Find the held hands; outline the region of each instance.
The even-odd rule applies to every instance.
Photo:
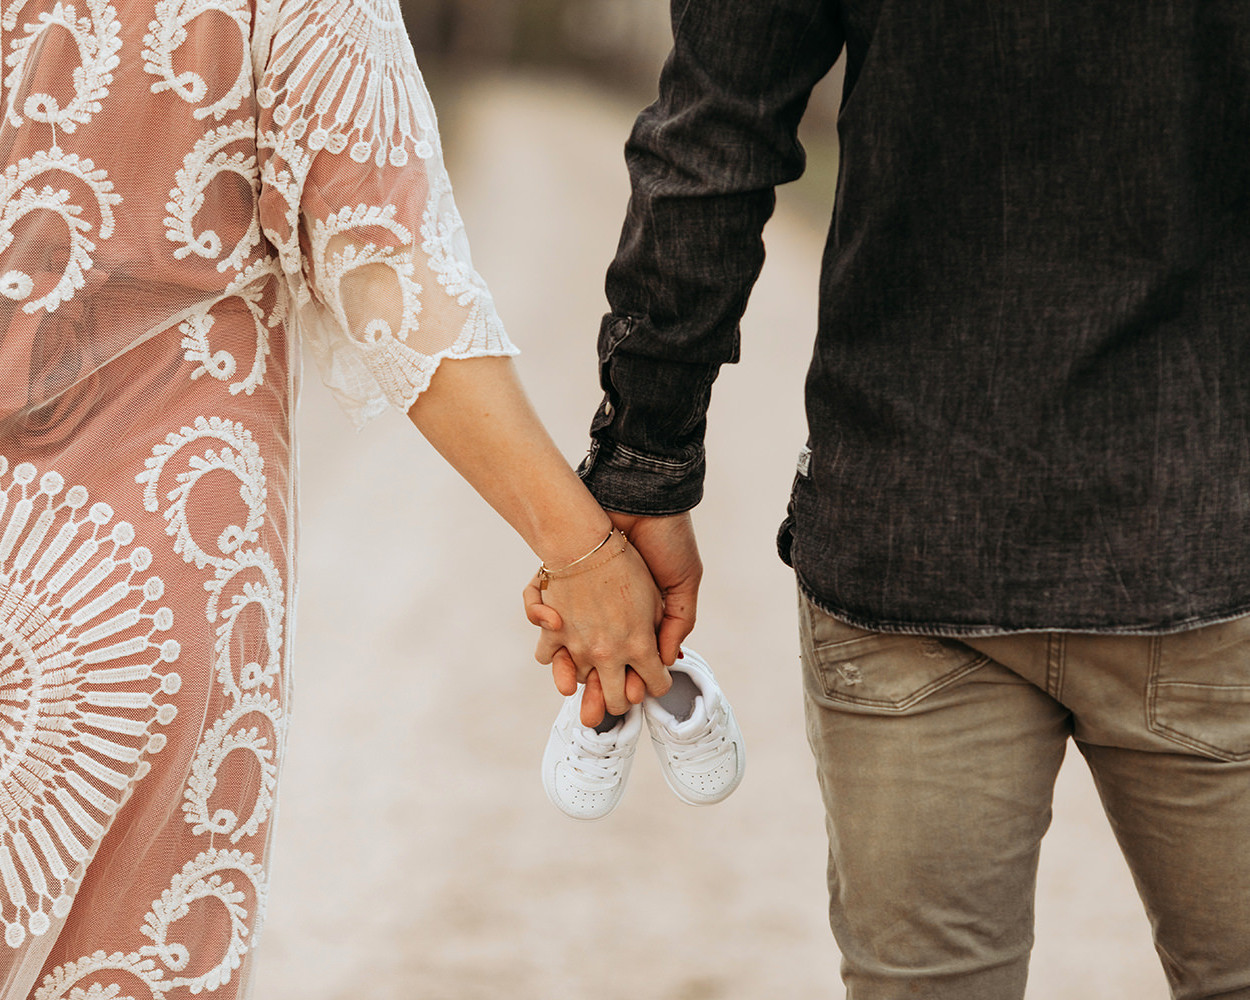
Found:
[[[671,677],[660,659],[655,642],[655,630],[662,618],[662,599],[640,554],[618,533],[607,544],[621,547],[593,559],[588,569],[551,576],[543,590],[540,575],[533,577],[524,593],[528,619],[543,629],[535,655],[539,662],[551,663],[557,688],[567,696],[594,673],[607,711],[623,715],[631,704],[641,702],[646,693],[663,694],[671,685]]]
[[[538,553],[572,572],[558,572],[543,591],[536,577],[524,593],[528,616],[544,629],[536,655],[541,662],[552,663],[558,689],[571,694],[579,680],[588,682],[592,697],[584,698],[583,719],[598,724],[605,709],[620,713],[649,693],[662,696],[672,683],[665,665],[674,661],[679,643],[693,624],[694,598],[698,580],[698,559],[688,527],[689,551],[678,545],[667,551],[665,523],[682,519],[612,518],[639,548],[623,544],[617,534],[614,552],[586,551],[607,532],[608,519],[544,429],[524,394],[510,358],[485,357],[444,361],[408,413],[417,428]]]
[[[550,580],[544,591],[537,575],[525,589],[524,598],[528,620],[543,629],[535,654],[537,661],[551,664],[556,687],[565,696],[574,693],[579,682],[587,684],[582,706],[582,723],[591,727],[601,722],[605,711],[621,715],[648,693],[658,697],[667,691],[672,682],[665,665],[675,663],[681,643],[693,628],[702,567],[689,514],[655,518],[610,513],[614,525],[625,533],[631,543],[619,557],[600,564],[596,569]],[[651,630],[637,629],[637,625],[649,611]]]

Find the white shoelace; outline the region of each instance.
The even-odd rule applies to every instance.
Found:
[[[668,750],[670,758],[674,763],[691,764],[709,761],[723,752],[725,742],[724,738],[714,738],[718,728],[723,730],[724,724],[718,712],[700,727],[685,735],[670,734]]]
[[[624,756],[627,748],[618,743],[614,743],[601,749],[581,744],[573,743],[565,757],[574,774],[583,780],[587,788],[591,788],[614,783],[620,774],[619,758]]]

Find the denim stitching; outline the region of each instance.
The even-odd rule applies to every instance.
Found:
[[[1051,633],[1047,645],[1047,677],[1046,681],[1047,693],[1058,702],[1062,703],[1063,678],[1066,665],[1066,635],[1062,633]]]
[[[1162,649],[1165,636],[1156,636],[1152,638],[1147,688],[1147,726],[1155,734],[1203,755],[1227,762],[1237,762],[1250,760],[1250,750],[1238,752],[1211,743],[1173,728],[1159,718],[1161,688],[1165,685],[1159,680],[1162,668]],[[1187,686],[1209,687],[1201,684],[1191,684]]]

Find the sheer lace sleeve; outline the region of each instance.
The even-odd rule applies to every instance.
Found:
[[[468,244],[443,162],[435,117],[395,0],[282,0],[261,11],[257,52],[262,225],[279,252],[306,340],[322,370],[323,377],[358,426],[390,404],[406,410],[427,385],[442,358],[514,354],[485,284],[472,266]]]

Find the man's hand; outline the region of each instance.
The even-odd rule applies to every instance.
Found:
[[[658,518],[609,513],[614,525],[623,530],[646,563],[663,599],[663,616],[660,621],[657,638],[660,659],[668,667],[678,659],[681,643],[694,628],[698,590],[702,574],[702,565],[689,513]],[[580,719],[584,725],[593,726],[602,721],[607,707],[600,678],[594,669],[576,663],[566,647],[551,648],[564,627],[556,609],[544,604],[535,579],[525,590],[526,613],[530,622],[545,630],[536,655],[541,662],[551,662],[555,687],[566,696],[574,693],[579,682],[586,683]],[[631,669],[624,676],[624,692],[628,703],[638,704],[647,692],[643,679]]]
[[[681,644],[694,628],[698,593],[703,570],[690,513],[660,517],[635,516],[608,512],[614,525],[623,531],[647,564],[664,601],[664,612],[658,633],[658,646],[661,659],[667,667],[677,660]]]

